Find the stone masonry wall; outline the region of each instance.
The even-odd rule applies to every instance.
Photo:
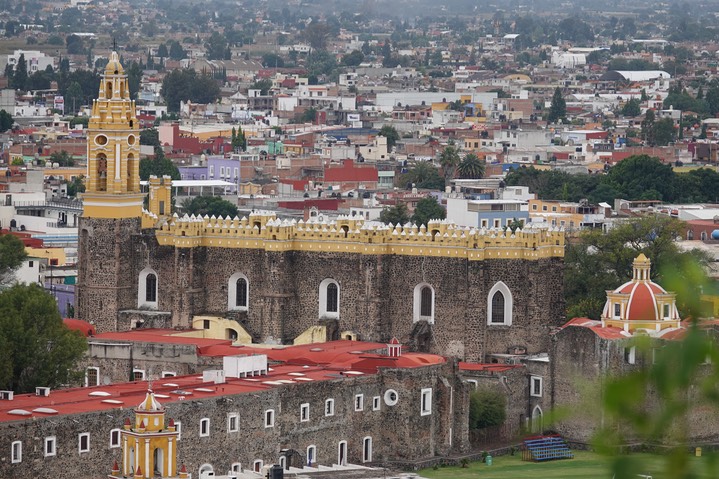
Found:
[[[191,317],[200,313],[237,319],[256,341],[273,341],[287,344],[308,328],[321,323],[319,312],[319,285],[326,277],[337,281],[340,291],[338,331],[353,331],[363,340],[384,342],[396,336],[404,344],[415,345],[413,314],[414,288],[422,282],[431,285],[435,292],[435,315],[426,351],[479,361],[489,352],[505,352],[511,346],[524,346],[531,352],[547,351],[549,345],[548,332],[562,323],[564,302],[562,298],[563,264],[561,258],[533,260],[499,259],[472,261],[457,258],[291,251],[287,252],[269,252],[262,249],[205,247],[175,249],[157,244],[148,233],[140,241],[149,248],[146,260],[134,262],[132,289],[136,292],[139,272],[148,265],[158,273],[159,310],[172,312],[172,326],[190,327]],[[514,305],[512,326],[487,326],[487,294],[497,281],[505,282],[512,294]],[[228,311],[228,278],[238,272],[243,273],[249,281],[249,306],[246,312]]]
[[[256,459],[267,464],[278,463],[281,449],[295,449],[303,458],[309,445],[316,445],[316,461],[322,464],[337,463],[339,442],[347,441],[348,463],[362,463],[363,438],[371,436],[373,444],[372,463],[396,460],[415,460],[450,453],[449,430],[462,431],[467,419],[466,408],[450,407],[447,386],[454,386],[458,401],[464,401],[461,388],[454,382],[451,364],[411,370],[385,370],[377,375],[347,378],[339,374],[336,380],[282,386],[250,394],[231,395],[204,399],[197,397],[165,404],[167,421],[171,418],[180,423],[181,439],[178,444],[178,459],[195,475],[202,464],[211,464],[217,473],[224,473],[236,462],[249,469]],[[114,461],[121,459],[121,448],[109,448],[110,430],[122,427],[125,418],[133,417],[129,408],[28,419],[0,424],[0,477],[51,479],[62,477],[72,470],[75,479],[102,477],[108,473]],[[11,443],[17,440],[23,441],[23,461],[12,465],[9,459]],[[431,415],[420,415],[422,388],[432,388]],[[43,458],[43,439],[50,436],[57,437],[57,455]],[[78,434],[90,432],[90,452],[78,453]],[[228,414],[239,413],[239,432],[228,432]],[[203,417],[210,419],[210,436],[199,437],[200,421]],[[383,400],[390,387],[398,393],[398,403],[391,407]],[[467,439],[465,434],[452,442],[453,450],[466,450]],[[265,427],[264,416],[268,409],[276,411],[274,427]],[[300,422],[300,406],[304,403],[310,403],[309,421]],[[325,416],[325,401],[331,397],[335,402],[334,416]],[[355,397],[363,393],[364,403],[361,411],[355,411]],[[379,410],[373,410],[373,397],[381,397]],[[155,391],[161,392],[162,387],[158,384]]]

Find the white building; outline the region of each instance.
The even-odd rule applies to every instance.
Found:
[[[31,74],[37,71],[44,71],[49,66],[55,67],[55,59],[40,51],[24,50],[16,50],[11,54],[0,56],[0,68],[4,70],[7,64],[12,65],[15,70],[21,55],[24,55],[26,63],[27,73]]]

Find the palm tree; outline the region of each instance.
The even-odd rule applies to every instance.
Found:
[[[465,156],[457,167],[457,170],[461,179],[478,179],[483,177],[485,173],[485,162],[479,159],[477,155],[470,153]]]
[[[450,144],[441,152],[439,159],[440,166],[442,167],[446,181],[448,181],[454,177],[458,166],[460,162],[459,149],[452,144]]]

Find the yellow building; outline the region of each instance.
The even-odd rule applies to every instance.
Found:
[[[99,91],[99,98],[93,101],[92,112],[88,127],[88,141],[87,154],[88,158],[86,191],[83,195],[84,216],[95,218],[136,218],[141,216],[144,194],[141,193],[139,181],[139,126],[135,113],[135,102],[130,99],[127,76],[116,52],[113,52],[103,74]]]
[[[562,202],[554,200],[549,200],[533,199],[529,201],[529,215],[533,222],[538,223],[546,223],[552,226],[561,227],[571,231],[580,227],[584,220],[584,215],[577,211],[580,205],[577,203]]]
[[[120,443],[122,447],[122,465],[114,464],[112,472],[108,475],[108,479],[147,478],[176,478],[185,479],[189,477],[183,465],[178,475],[177,450],[177,444],[179,434],[172,419],[166,427],[165,409],[157,400],[152,390],[148,390],[147,394],[143,402],[134,409],[135,417],[134,424],[128,417],[120,434]]]

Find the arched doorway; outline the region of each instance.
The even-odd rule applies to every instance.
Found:
[[[543,428],[543,413],[540,407],[536,406],[532,413],[532,432],[541,432]]]
[[[339,444],[338,449],[338,462],[337,464],[341,466],[346,466],[347,464],[347,442],[342,440]]]

